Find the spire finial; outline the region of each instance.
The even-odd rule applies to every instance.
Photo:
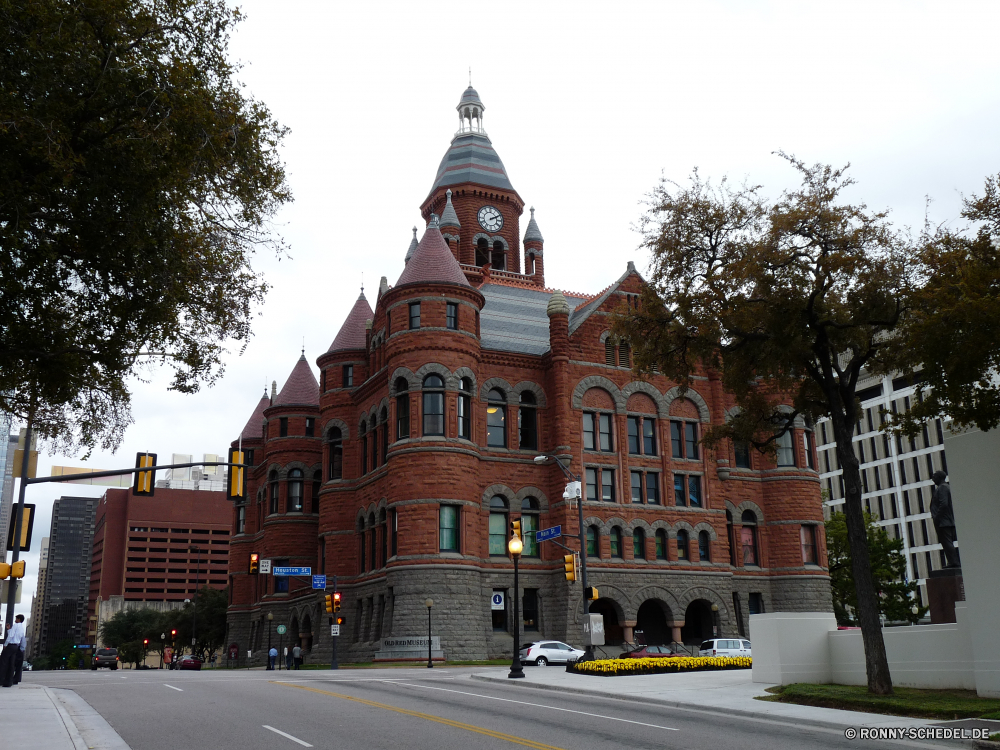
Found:
[[[472,86],[471,69],[471,65],[469,68],[469,85],[470,87]]]
[[[304,355],[305,350],[304,341],[304,335],[302,338],[302,344],[301,353],[303,357]]]

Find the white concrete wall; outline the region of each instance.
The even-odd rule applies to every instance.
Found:
[[[958,435],[952,435],[946,431],[945,443],[956,522],[968,613],[971,652],[974,663],[975,687],[981,697],[1000,697],[1000,577],[1000,445],[1000,430],[985,432],[972,430]]]
[[[831,672],[828,637],[831,630],[836,631],[836,621],[833,613],[815,612],[779,612],[750,615],[750,636],[753,656],[752,681],[776,684],[787,684],[798,682],[826,683],[831,681]]]
[[[801,682],[867,685],[863,642],[860,630],[837,630],[835,618],[830,613],[771,613],[751,616],[750,621],[753,656],[753,681],[782,685]],[[957,623],[886,628],[882,630],[893,684],[902,687],[975,689],[977,681],[970,634],[970,615],[966,606],[960,603],[956,608]]]

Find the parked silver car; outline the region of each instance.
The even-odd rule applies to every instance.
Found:
[[[538,666],[546,666],[550,664],[574,662],[584,655],[585,651],[574,648],[564,643],[556,641],[540,641],[540,642],[524,644],[519,652],[521,663],[532,663]]]
[[[700,647],[699,656],[740,656],[751,657],[751,641],[744,639],[722,639],[720,638],[703,641]]]

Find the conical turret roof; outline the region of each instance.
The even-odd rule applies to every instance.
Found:
[[[446,205],[439,222],[441,227],[449,227],[460,228],[461,225],[456,212],[452,203],[452,191],[448,188],[446,195],[447,196]]]
[[[471,286],[440,232],[436,215],[432,214],[432,218],[410,261],[405,267],[395,286],[424,282],[442,282]]]
[[[328,350],[328,352],[356,349],[365,349],[366,345],[365,320],[374,318],[374,313],[362,290],[360,295]]]
[[[240,435],[243,440],[258,439],[263,437],[263,412],[272,404],[265,388],[265,391]]]
[[[415,225],[412,229],[413,235],[406,254],[404,260],[404,264],[409,263],[410,260],[418,244],[417,235],[417,228]]]
[[[275,399],[273,405],[319,405],[319,385],[303,352],[281,390]]]
[[[530,211],[531,216],[527,226],[524,238],[525,243],[532,241],[544,242],[542,235],[536,222],[534,216],[535,209],[531,206]]]

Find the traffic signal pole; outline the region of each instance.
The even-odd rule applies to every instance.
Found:
[[[22,460],[18,501],[15,511],[14,522],[14,541],[12,555],[12,566],[19,560],[22,525],[25,502],[26,485],[29,481],[28,478],[31,449],[33,414],[29,414],[26,427],[24,449],[22,453]],[[4,636],[9,630],[13,624],[17,588],[19,580],[11,577],[9,586],[5,617]]]
[[[339,669],[337,653],[337,643],[340,636],[332,636],[332,654],[331,669],[335,670]],[[333,588],[335,593],[337,592],[337,576],[334,574],[333,581],[334,579],[334,584]],[[333,620],[339,620],[335,611]]]

